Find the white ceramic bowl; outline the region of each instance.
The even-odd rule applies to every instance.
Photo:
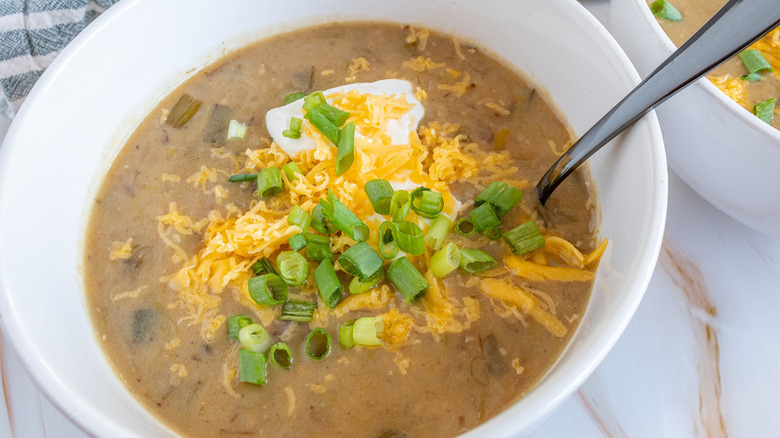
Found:
[[[157,101],[198,68],[212,62],[227,51],[276,32],[310,23],[357,19],[385,19],[437,28],[485,45],[527,73],[531,80],[542,83],[579,135],[638,81],[638,75],[605,29],[575,1],[501,0],[478,2],[466,0],[398,0],[386,3],[367,0],[298,1],[202,0],[129,0],[112,7],[68,46],[38,82],[14,122],[0,151],[0,309],[3,329],[42,391],[69,417],[91,434],[109,437],[161,437],[174,435],[139,406],[115,375],[97,343],[86,310],[80,270],[82,243],[91,202],[102,176],[125,138]],[[470,436],[511,436],[528,429],[577,388],[612,347],[633,314],[650,279],[661,243],[666,210],[667,178],[660,129],[652,114],[595,156],[591,164],[601,201],[603,234],[612,242],[601,266],[589,309],[571,345],[548,376],[529,395],[495,418],[466,435]]]
[[[707,79],[701,79],[656,109],[662,127],[669,164],[676,173],[705,199],[740,222],[770,236],[780,236],[780,142],[780,131],[765,123],[726,96]],[[676,49],[651,12],[645,0],[620,0],[611,2],[610,30],[629,56],[641,75],[645,77]]]

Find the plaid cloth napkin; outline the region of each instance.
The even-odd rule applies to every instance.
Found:
[[[0,114],[12,118],[43,71],[69,42],[101,13],[119,0],[0,0]]]

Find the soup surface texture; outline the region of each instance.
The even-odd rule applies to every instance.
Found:
[[[109,359],[128,388],[155,416],[183,436],[313,436],[418,437],[454,436],[484,422],[527,393],[551,368],[574,332],[586,309],[596,265],[607,241],[596,242],[597,211],[587,170],[568,178],[543,209],[533,195],[532,184],[571,142],[568,128],[536,89],[484,50],[434,31],[387,23],[349,23],[295,31],[255,43],[201,70],[162,101],[135,130],[112,164],[93,207],[85,252],[85,282],[95,330]],[[475,199],[494,181],[527,194],[499,217],[499,227],[468,233],[486,223],[478,218],[460,223],[462,235],[451,229],[423,248],[399,251],[401,258],[380,260],[385,277],[362,294],[349,293],[353,281],[342,254],[365,239],[377,261],[380,225],[392,216],[377,214],[363,187],[375,178],[389,181],[397,193],[423,186],[442,196],[443,210],[438,216],[455,220],[475,218]],[[315,143],[290,157],[270,138],[265,115],[296,91],[307,95],[347,84],[363,84],[386,79],[406,80],[412,95],[325,92],[326,102],[349,113],[359,135],[354,136],[354,162],[344,174],[336,175],[337,150],[302,113],[297,133]],[[316,304],[316,311],[301,320],[283,320],[283,304],[267,304],[249,287],[250,281],[269,281],[268,264],[286,270],[278,254],[291,251],[289,239],[302,231],[288,219],[294,204],[311,214],[330,192],[370,230],[367,235],[351,235],[342,227],[332,233],[306,230],[324,239],[329,258],[315,255],[314,240],[305,240],[302,284],[289,286],[287,300]],[[240,356],[258,345],[228,336],[228,326],[241,314],[266,330],[272,342],[285,342],[293,362],[288,370],[274,365],[266,354],[265,385],[242,382],[248,374]],[[412,96],[426,109],[423,120],[395,141],[382,135],[387,120],[409,111]],[[228,182],[230,175],[261,173],[270,168],[288,169],[292,161],[299,169],[281,173],[281,190],[259,197],[255,176],[244,182]],[[435,252],[454,242],[461,268],[435,275]],[[541,230],[528,238],[542,243],[512,253],[508,231],[520,226]],[[394,270],[403,258],[420,285],[411,298],[402,292]],[[407,234],[433,235],[431,221],[414,210],[404,217]],[[306,337],[319,326],[331,337],[330,350],[306,354]],[[361,340],[348,323],[359,318],[373,323],[378,346]],[[336,293],[328,295],[321,276],[336,271]],[[380,236],[387,246],[392,235],[401,243],[400,224]],[[486,262],[465,264],[479,249]],[[493,212],[495,199],[485,204]]]
[[[780,26],[749,47],[762,55],[774,71],[763,71],[750,79],[744,78],[749,72],[739,56],[732,58],[708,74],[707,78],[732,99],[748,110],[756,114],[756,104],[763,105],[766,109],[763,118],[776,128],[780,129],[780,69]],[[727,0],[673,0],[672,4],[681,13],[681,19],[673,20],[658,18],[659,23],[670,38],[679,47],[689,38],[725,4]],[[652,5],[655,0],[648,0],[648,4]]]

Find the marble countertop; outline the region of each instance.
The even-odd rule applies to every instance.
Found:
[[[649,288],[632,321],[612,351],[584,384],[529,435],[534,438],[577,437],[639,438],[646,437],[780,437],[780,343],[775,337],[780,330],[780,239],[768,238],[736,222],[702,199],[675,174],[670,172],[668,217],[663,247]],[[0,371],[4,392],[0,402],[0,437],[48,438],[80,438],[88,436],[71,422],[39,392],[14,352],[0,336]],[[603,21],[606,16],[606,0],[582,0],[583,4]],[[0,140],[10,121],[0,118]]]

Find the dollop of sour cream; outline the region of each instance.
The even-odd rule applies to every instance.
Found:
[[[355,90],[362,94],[384,95],[388,97],[396,96],[397,97],[404,96],[409,103],[413,105],[412,109],[404,114],[399,118],[388,120],[383,133],[391,138],[394,144],[403,145],[408,145],[410,133],[417,130],[420,121],[425,113],[423,105],[416,97],[409,81],[398,79],[387,79],[369,83],[353,83],[322,91],[324,96]],[[316,148],[315,140],[303,133],[299,139],[286,138],[282,133],[290,126],[291,117],[302,118],[304,113],[303,106],[303,98],[286,105],[269,110],[266,115],[266,125],[274,142],[291,157],[295,157],[301,151]],[[356,132],[356,136],[363,134]]]

